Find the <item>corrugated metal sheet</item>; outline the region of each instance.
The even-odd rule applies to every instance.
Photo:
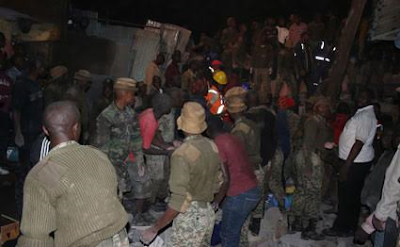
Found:
[[[175,50],[179,50],[182,54],[185,52],[186,46],[189,40],[191,35],[191,31],[176,25],[170,24],[166,24],[150,20],[148,20],[145,29],[153,32],[158,34],[161,38],[160,51],[164,53],[167,61],[171,58],[171,56]]]
[[[130,71],[130,76],[138,81],[143,81],[145,76],[145,71],[148,66],[156,57],[159,52],[160,48],[160,36],[157,34],[146,30],[140,29],[136,29],[134,37],[134,41],[132,49],[134,53],[132,57],[133,61]]]
[[[130,76],[139,81],[144,79],[145,70],[148,65],[155,57],[158,52],[158,44],[160,39],[159,35],[152,32],[136,28],[113,25],[107,25],[99,23],[95,25],[91,23],[86,31],[88,35],[95,36],[111,40],[116,44],[115,59],[111,66],[110,75],[116,77],[125,77]]]
[[[377,5],[372,29],[371,32],[371,40],[395,40],[397,35],[400,31],[400,0],[380,0]]]

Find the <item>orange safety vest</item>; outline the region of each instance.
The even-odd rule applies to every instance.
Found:
[[[216,115],[220,115],[224,113],[225,111],[225,106],[222,94],[221,94],[216,86],[212,85],[209,89],[206,97],[207,105],[209,106],[211,114]]]

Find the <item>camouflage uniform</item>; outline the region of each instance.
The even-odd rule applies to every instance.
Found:
[[[175,138],[175,111],[173,108],[170,113],[162,116],[159,120],[159,130],[162,138],[165,142],[172,143]],[[158,187],[156,196],[162,199],[167,197],[169,192],[168,182],[170,171],[170,166],[169,157],[165,156],[158,156],[160,160],[159,159],[160,168],[160,172],[163,176],[159,181],[158,186],[154,186],[153,187]]]
[[[174,219],[171,234],[170,240],[167,244],[167,246],[174,247],[196,246],[201,247],[210,247],[211,239],[214,227],[215,219],[215,214],[212,208],[208,203],[206,207],[200,207],[197,202],[191,202],[191,205],[188,209],[184,214],[180,214]]]
[[[96,247],[129,247],[129,242],[127,233],[125,229],[124,229],[118,233],[111,238],[103,241],[99,243]]]
[[[296,153],[294,157],[295,171],[296,190],[294,194],[293,203],[290,213],[290,215],[298,217],[306,224],[312,219],[318,219],[320,212],[321,194],[324,171],[323,162],[321,158],[324,151],[324,143],[329,141],[330,131],[328,126],[324,118],[318,115],[312,115],[305,121],[303,126],[300,126],[303,130],[302,146]]]
[[[151,203],[155,203],[157,198],[163,199],[167,197],[168,195],[168,190],[167,192],[168,187],[164,187],[167,186],[163,183],[165,180],[165,163],[167,162],[168,158],[167,156],[163,155],[150,155],[146,154],[145,156],[146,160],[146,165],[148,169],[148,174],[151,180]],[[158,148],[156,147],[152,146],[154,148]]]
[[[63,85],[68,83],[64,82],[66,83],[62,84],[56,80],[54,81],[50,81],[48,85],[45,87],[44,94],[45,106],[46,106],[54,102],[62,100],[64,98],[64,94],[66,93],[68,85]]]
[[[284,184],[282,180],[283,176],[284,155],[281,149],[277,148],[273,157],[271,161],[271,165],[270,168],[267,173],[267,177],[266,181],[268,185],[269,190],[273,193],[278,202],[280,207],[283,208],[284,206],[284,198],[286,194],[283,184]]]
[[[90,124],[90,135],[89,139],[90,139],[89,143],[94,143],[96,134],[97,122],[97,118],[104,109],[109,106],[112,100],[103,96],[103,97],[94,101],[91,111]]]
[[[65,95],[65,99],[73,101],[77,103],[81,114],[81,138],[80,143],[81,143],[85,144],[88,140],[89,134],[89,114],[88,105],[86,99],[86,94],[78,85],[74,85],[68,89]]]
[[[174,221],[172,226],[171,239],[167,246],[191,246],[195,247],[200,246],[210,246],[214,224],[215,214],[210,204],[214,198],[214,194],[218,192],[222,179],[222,174],[220,168],[220,161],[216,145],[210,140],[200,135],[196,135],[185,138],[184,143],[171,155],[171,174],[169,182],[171,193],[171,199],[168,206],[180,213]]]
[[[259,90],[262,84],[266,84],[265,90],[267,94],[271,94],[270,81],[270,70],[273,66],[274,54],[273,47],[268,44],[263,45],[259,45],[255,47],[253,55],[254,78],[253,79],[253,87],[255,90]]]
[[[150,181],[144,161],[142,149],[142,140],[138,120],[132,108],[127,106],[124,111],[119,109],[113,102],[97,117],[97,125],[96,144],[103,152],[107,154],[117,173],[120,193],[128,192],[132,189],[134,198],[139,199],[150,198]]]

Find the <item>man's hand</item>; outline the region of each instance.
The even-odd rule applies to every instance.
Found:
[[[141,233],[140,239],[143,244],[148,245],[154,240],[157,235],[157,232],[154,227],[150,227]]]
[[[340,168],[339,173],[339,181],[342,182],[346,182],[347,180],[348,173],[349,167],[349,165],[345,164]]]
[[[182,142],[177,140],[174,140],[173,142],[173,146],[176,148],[180,147],[182,144]]]
[[[25,146],[24,145],[24,137],[20,131],[19,133],[17,132],[15,136],[15,140],[14,140],[16,145],[19,147]]]
[[[169,151],[174,151],[176,148],[173,146],[168,147],[166,150]]]
[[[324,145],[325,149],[332,150],[335,146],[336,148],[336,144],[333,142],[326,142]]]
[[[375,217],[377,216],[374,215],[372,220],[373,226],[374,226],[376,230],[381,231],[383,231],[385,228],[385,222],[382,221]]]
[[[360,226],[355,233],[354,242],[357,244],[364,245],[367,240],[369,236],[369,234],[367,234]]]

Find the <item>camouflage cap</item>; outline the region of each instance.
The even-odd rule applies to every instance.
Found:
[[[331,106],[330,101],[328,98],[321,96],[320,96],[316,98],[315,101],[314,106],[313,104],[313,109],[315,109],[319,106],[321,105],[325,105],[329,107]]]
[[[114,90],[117,89],[133,91],[136,91],[137,89],[136,85],[137,83],[136,81],[130,78],[119,78],[115,81],[114,86]]]
[[[225,96],[225,100],[228,112],[233,113],[237,113],[245,111],[247,107],[245,101],[246,96],[247,92],[244,88],[240,87],[233,87],[226,92]]]
[[[76,80],[85,81],[89,81],[91,78],[91,73],[89,71],[81,69],[82,70],[77,71],[74,76],[75,81]]]
[[[225,94],[225,98],[227,99],[231,97],[241,97],[245,98],[247,92],[244,88],[240,87],[232,87],[232,88],[228,90]]]
[[[180,117],[177,120],[177,125],[178,129],[190,134],[200,134],[203,132],[207,129],[207,124],[205,120],[205,111],[203,107],[198,103],[194,102],[188,102],[186,103],[185,103],[182,109]]]
[[[50,72],[51,79],[53,79],[53,80],[61,77],[67,73],[68,73],[68,71],[67,67],[59,65],[60,66],[56,66],[51,69]]]

